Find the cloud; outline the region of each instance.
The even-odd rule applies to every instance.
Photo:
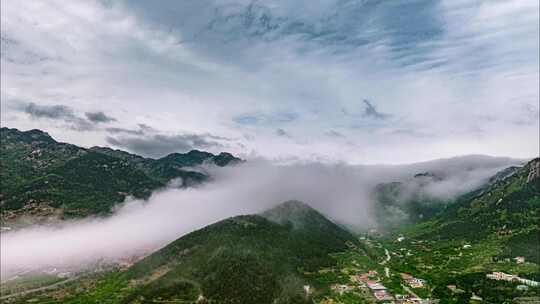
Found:
[[[279,165],[261,161],[247,162],[237,166],[221,168],[209,167],[213,181],[195,188],[171,189],[154,193],[148,201],[129,201],[110,217],[68,221],[59,227],[32,227],[17,231],[3,232],[0,236],[2,244],[0,258],[2,281],[19,271],[66,267],[72,272],[98,261],[113,262],[123,258],[150,252],[159,248],[185,234],[219,220],[236,215],[257,213],[287,200],[296,199],[309,204],[337,222],[362,230],[377,226],[374,214],[376,206],[370,194],[377,183],[407,179],[419,172],[434,172],[445,177],[442,183],[433,184],[433,195],[446,198],[468,191],[484,182],[496,171],[519,162],[512,159],[471,156],[400,166],[353,166],[342,164],[327,165],[319,163],[298,163],[287,165]]]
[[[276,134],[279,136],[285,136],[285,137],[289,136],[288,132],[287,132],[283,129],[282,128],[278,128],[277,130],[276,128]]]
[[[22,111],[34,118],[42,118],[61,121],[67,123],[68,127],[81,131],[87,131],[92,129],[93,125],[86,120],[82,118],[77,116],[71,108],[63,105],[39,105],[35,103],[31,102],[27,104],[22,106]]]
[[[103,112],[101,111],[97,111],[99,112],[86,112],[85,115],[88,120],[95,123],[104,123],[116,121],[116,119],[112,117],[108,116]]]
[[[108,136],[106,139],[109,144],[119,148],[125,149],[137,154],[148,157],[159,158],[175,152],[186,152],[195,149],[208,149],[212,150],[225,147],[220,141],[228,140],[225,138],[208,134],[177,134],[173,135],[161,134],[148,134],[139,131],[121,130],[121,133],[131,134],[130,135],[118,136]]]
[[[300,118],[299,114],[293,111],[278,111],[271,113],[261,113],[243,114],[233,117],[233,121],[238,124],[243,125],[263,125],[268,126],[294,122]]]
[[[239,141],[233,148],[235,153],[250,153],[276,159],[287,157],[340,160],[354,163],[407,162],[474,153],[531,157],[538,154],[538,123],[536,111],[539,97],[538,0],[497,1],[425,0],[396,2],[351,0],[347,1],[258,1],[240,0],[162,1],[157,5],[139,1],[92,2],[51,0],[42,2],[8,1],[1,6],[2,124],[23,129],[42,128],[66,141],[88,146],[105,144],[110,132],[103,128],[95,128],[92,136],[80,136],[44,119],[26,120],[4,104],[5,97],[34,101],[41,106],[50,101],[84,112],[95,112],[99,104],[107,104],[106,114],[117,119],[111,127],[128,130],[138,123],[157,126],[165,133],[219,134]],[[294,130],[295,140],[280,140],[276,128]],[[326,136],[327,130],[339,130],[346,138]],[[370,96],[370,106],[358,102],[358,96]],[[495,117],[480,124],[477,117]],[[428,134],[432,136],[415,136],[410,134]]]
[[[93,131],[98,130],[97,124],[116,121],[115,118],[105,115],[102,111],[88,112],[84,113],[85,117],[79,116],[73,108],[65,105],[60,105],[38,104],[34,102],[30,102],[28,103],[23,101],[8,99],[8,103],[14,103],[13,108],[26,114],[34,118],[41,119],[51,120],[60,122],[60,126],[76,131]],[[112,133],[115,130],[121,130],[121,128],[110,128]]]
[[[54,105],[48,106],[42,105],[38,105],[34,103],[29,103],[24,107],[24,111],[28,114],[34,117],[39,118],[62,119],[71,119],[75,117],[72,109],[66,106],[60,105]]]
[[[145,132],[141,129],[136,130],[123,128],[113,127],[109,127],[105,129],[108,133],[115,134],[121,133],[125,134],[134,135],[143,135],[144,133]]]
[[[119,134],[138,135],[142,135],[150,133],[154,133],[159,132],[159,131],[152,127],[148,125],[144,124],[137,124],[138,129],[132,129],[115,127],[111,127],[105,128],[106,131],[111,134]]]
[[[341,133],[337,131],[333,130],[330,130],[324,133],[327,134],[325,135],[336,138],[341,138],[345,136]]]
[[[254,125],[258,123],[259,123],[260,120],[259,117],[252,115],[240,115],[233,118],[234,123],[235,122],[242,125]]]
[[[364,115],[365,117],[369,117],[377,119],[381,119],[383,120],[389,117],[391,115],[378,112],[373,104],[366,99],[363,99],[363,103],[367,106],[366,107],[364,111]]]

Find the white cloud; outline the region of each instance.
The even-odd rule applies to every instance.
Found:
[[[25,116],[4,103],[5,98],[44,105],[66,105],[81,113],[102,111],[115,118],[114,127],[135,129],[138,123],[149,125],[164,132],[206,134],[238,139],[239,144],[230,146],[233,153],[248,155],[252,152],[270,158],[293,157],[368,162],[400,163],[461,154],[477,153],[530,157],[538,154],[538,35],[538,1],[418,1],[402,3],[358,1],[325,1],[317,5],[310,2],[284,2],[210,1],[196,2],[165,1],[160,3],[140,2],[108,3],[88,1],[2,2],[2,124],[12,127],[45,129],[60,139],[85,145],[106,144],[107,133],[104,128],[84,137],[42,121],[28,121]],[[390,114],[384,121],[366,117],[364,99],[368,99],[379,113]],[[238,118],[256,114],[264,123],[250,125],[239,123]],[[295,119],[285,121],[275,118],[277,113],[295,113]],[[285,138],[274,131],[280,128],[295,136]],[[327,136],[331,130],[337,131],[344,136]]]
[[[520,162],[512,159],[471,156],[400,166],[354,166],[343,164],[326,165],[318,163],[297,163],[290,165],[277,165],[262,161],[247,162],[237,166],[218,168],[207,168],[213,177],[213,181],[197,187],[181,189],[169,189],[153,194],[148,202],[130,201],[110,217],[63,222],[59,227],[35,226],[20,230],[1,233],[0,260],[2,280],[20,271],[67,267],[75,270],[97,261],[107,262],[152,251],[195,229],[201,228],[213,222],[235,215],[257,213],[285,201],[293,199],[304,201],[331,218],[353,228],[364,229],[377,226],[373,211],[375,204],[371,199],[371,191],[378,183],[410,179],[416,173],[430,172],[445,178],[441,181],[430,185],[428,189],[432,195],[446,199],[478,187],[496,172],[508,166]]]

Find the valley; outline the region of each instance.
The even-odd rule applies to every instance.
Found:
[[[0,0],[0,304],[540,304],[540,0],[164,0]]]
[[[374,187],[372,194],[377,208],[378,227],[355,230],[331,220],[307,204],[299,201],[288,201],[261,212],[227,218],[191,232],[160,248],[150,248],[137,254],[114,259],[99,259],[88,265],[48,266],[32,270],[22,269],[1,280],[1,303],[315,303],[320,304],[363,303],[533,303],[540,299],[539,215],[540,197],[540,159],[534,159],[520,167],[512,167],[497,173],[481,186],[452,200],[443,201],[430,194],[432,187],[446,180],[443,173],[423,173]],[[97,218],[108,215],[119,199],[102,182],[87,177],[102,175],[105,167],[111,179],[123,178],[111,185],[135,196],[141,183],[155,183],[151,189],[181,176],[201,176],[200,180],[179,185],[185,191],[202,183],[212,183],[212,177],[202,170],[192,171],[211,162],[219,167],[240,162],[237,158],[198,151],[171,155],[159,160],[146,159],[120,151],[98,148],[88,150],[57,142],[38,131],[23,132],[1,129],[11,142],[4,150],[1,163],[20,185],[9,184],[3,191],[2,235],[8,236],[31,225],[54,226],[70,220],[66,213]],[[80,214],[77,208],[86,204],[70,186],[89,184],[92,201],[103,195],[105,209],[88,209]],[[24,177],[19,169],[22,165],[38,172],[36,177]],[[80,171],[84,166],[87,176],[69,175],[71,163]],[[26,191],[42,181],[44,191]],[[58,203],[70,196],[77,204],[63,205]],[[52,187],[56,178],[71,180]],[[400,221],[390,220],[400,213]],[[87,163],[89,154],[95,159]]]

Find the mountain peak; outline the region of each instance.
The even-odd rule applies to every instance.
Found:
[[[414,175],[414,178],[419,179],[423,179],[437,181],[442,181],[443,179],[443,178],[435,173],[431,172],[422,172]]]
[[[325,231],[331,231],[337,229],[338,225],[327,218],[322,214],[307,204],[296,200],[291,200],[280,204],[260,214],[263,217],[271,221],[281,225],[290,226],[296,230],[309,231],[315,229]],[[344,235],[342,239],[348,239],[349,236]]]
[[[222,167],[230,164],[234,164],[242,162],[242,160],[241,159],[234,156],[230,153],[226,152],[222,152],[212,158],[215,164]]]
[[[296,218],[304,216],[308,213],[319,213],[310,206],[300,201],[294,200],[289,200],[278,205],[268,210],[263,212],[261,215],[266,218],[273,221],[281,223],[284,220],[292,218]]]
[[[191,166],[201,165],[206,162],[210,162],[222,167],[231,164],[236,163],[242,160],[226,152],[222,152],[217,155],[211,154],[213,153],[197,150],[192,150],[186,153],[172,153],[162,158],[158,159],[158,162],[171,162],[176,164],[176,165],[188,167]]]
[[[3,137],[7,139],[13,139],[22,141],[27,142],[37,142],[35,141],[43,142],[52,143],[56,142],[48,133],[38,129],[32,129],[27,131],[23,131],[13,128],[2,127],[0,130]]]

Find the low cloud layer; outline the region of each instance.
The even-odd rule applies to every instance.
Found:
[[[21,110],[33,118],[42,119],[46,119],[60,121],[66,124],[68,127],[76,130],[85,131],[92,129],[93,126],[92,123],[76,115],[70,107],[62,105],[39,105],[35,103],[31,102],[27,104],[21,104]]]
[[[116,121],[116,119],[105,114],[104,112],[99,111],[97,112],[86,112],[85,115],[88,120],[97,123],[104,123]]]
[[[75,117],[73,111],[68,107],[61,105],[51,105],[53,106],[38,105],[34,103],[29,103],[24,107],[24,111],[31,116],[39,118],[62,119],[69,119]]]
[[[28,115],[32,118],[39,120],[54,121],[67,128],[78,131],[86,131],[95,130],[97,124],[114,122],[116,119],[107,115],[103,111],[88,112],[84,113],[84,117],[80,115],[72,108],[66,105],[54,104],[50,105],[38,104],[34,102],[27,102],[16,100],[15,101],[8,99],[11,108]]]
[[[326,165],[315,163],[287,165],[277,165],[264,162],[249,162],[235,167],[209,168],[215,180],[200,187],[184,189],[168,189],[156,193],[146,202],[134,200],[128,202],[107,219],[93,219],[67,222],[61,227],[35,227],[1,234],[1,268],[3,280],[17,272],[30,269],[37,270],[58,267],[76,268],[99,261],[117,261],[123,258],[150,252],[189,232],[230,216],[257,213],[284,201],[294,199],[304,201],[336,221],[356,229],[363,229],[377,226],[373,214],[376,205],[371,199],[371,192],[378,183],[406,179],[419,172],[434,172],[444,177],[444,182],[432,186],[433,194],[443,198],[450,198],[480,185],[497,171],[518,162],[510,159],[479,157],[464,157],[403,166],[368,166]]]
[[[210,134],[197,134],[189,133],[173,134],[161,133],[157,130],[143,124],[139,124],[138,129],[110,128],[105,129],[110,135],[105,138],[108,144],[146,157],[159,158],[175,152],[186,152],[194,149],[215,150],[225,147],[224,143],[230,141],[230,139]]]
[[[137,154],[148,157],[159,158],[174,152],[186,152],[195,149],[207,149],[211,148],[222,147],[220,143],[213,141],[211,136],[191,134],[173,135],[153,134],[155,135],[141,136],[131,136],[107,137],[106,139],[109,144],[119,148],[125,149]]]

